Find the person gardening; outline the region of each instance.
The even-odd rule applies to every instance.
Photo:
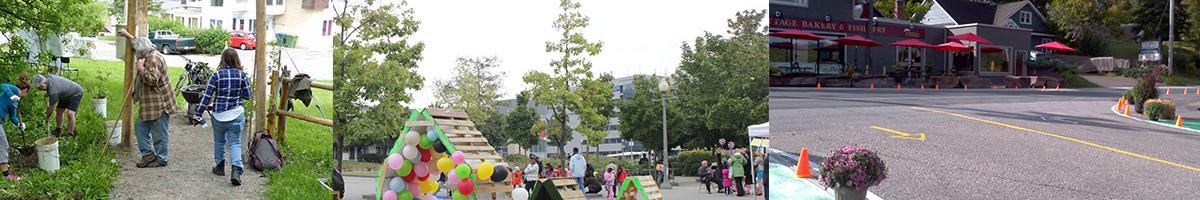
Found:
[[[18,130],[23,132],[26,127],[20,120],[18,112],[18,103],[22,97],[28,94],[30,86],[23,81],[17,85],[7,84],[0,84],[0,117],[16,125]],[[7,136],[3,126],[0,126],[0,170],[5,180],[16,181],[22,178],[9,171],[9,161],[8,154],[9,144],[7,140]]]
[[[119,29],[119,34],[131,41],[136,57],[135,97],[132,99],[139,104],[139,118],[135,123],[136,136],[139,150],[142,158],[136,167],[142,168],[165,167],[168,163],[169,125],[169,116],[177,110],[174,91],[170,86],[170,82],[167,72],[166,64],[162,54],[157,51],[149,39],[145,37],[135,37],[123,29]]]
[[[52,134],[56,136],[64,135],[71,136],[75,136],[76,113],[83,95],[84,90],[79,84],[66,78],[56,75],[35,75],[30,80],[30,84],[37,89],[45,91],[49,103],[46,110],[46,119],[47,123],[52,116],[55,118],[55,124]],[[67,118],[66,133],[64,134],[62,127],[64,115]]]
[[[200,124],[206,123],[201,116],[206,110],[210,110],[210,116],[213,121],[214,155],[214,161],[215,165],[212,169],[212,173],[219,176],[224,176],[225,154],[225,148],[228,147],[230,152],[231,178],[232,185],[241,186],[240,176],[243,172],[242,152],[240,139],[245,125],[245,112],[242,106],[244,100],[248,100],[252,97],[250,85],[244,72],[236,51],[227,47],[222,54],[218,70],[209,80],[198,107],[199,112],[195,112],[193,118],[201,119]]]

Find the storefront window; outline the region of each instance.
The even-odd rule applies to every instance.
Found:
[[[902,47],[897,47],[897,59],[896,63],[900,66],[923,66],[925,53],[925,49],[918,48]]]
[[[986,73],[1011,73],[1011,66],[1009,56],[1010,48],[999,47],[999,50],[990,51],[986,51],[981,54],[981,72]]]
[[[845,63],[845,46],[828,40],[836,38],[838,36],[825,36],[826,40],[819,41],[803,40],[793,40],[771,37],[770,40],[771,45],[769,53],[770,62],[773,67],[780,68],[786,74],[794,73],[809,74],[820,74],[824,75],[835,74],[841,74]]]

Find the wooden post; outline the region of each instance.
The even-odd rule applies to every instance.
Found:
[[[267,111],[266,83],[267,83],[265,58],[269,49],[269,45],[258,46],[255,50],[254,87],[254,107],[253,130],[262,130],[266,128],[265,123]],[[265,13],[266,7],[265,0],[256,0],[256,11],[255,30],[259,33],[266,33],[266,17]]]
[[[271,73],[270,80],[271,80],[268,84],[269,94],[278,94],[282,90],[277,90],[280,83],[280,75],[278,70],[272,70]],[[274,134],[277,130],[272,129],[278,121],[274,112],[268,112],[267,117],[267,123],[266,128],[270,134]],[[272,99],[271,99],[267,107],[273,107],[278,103]]]
[[[135,36],[145,36],[145,19],[147,11],[146,1],[126,1],[126,31]],[[122,138],[120,148],[128,148],[132,146],[132,141],[134,128],[133,103],[132,99],[123,99],[120,122]],[[126,40],[124,60],[125,67],[124,82],[125,87],[122,94],[128,94],[134,90],[134,79],[136,67],[134,65],[134,52],[132,46],[132,40]],[[137,148],[130,148],[135,150]]]
[[[276,132],[272,133],[275,138],[281,145],[286,143],[286,122],[287,116],[279,113],[276,113],[278,122],[277,123]],[[290,82],[281,78],[279,84],[281,84],[280,92],[275,94],[279,94],[279,101],[277,109],[280,110],[286,110],[288,99],[289,98],[288,93],[290,85]]]

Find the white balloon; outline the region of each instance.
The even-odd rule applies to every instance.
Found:
[[[515,188],[512,192],[512,195],[513,199],[528,199],[529,195],[528,191],[527,191],[523,188],[517,187],[519,188]]]
[[[403,148],[402,153],[404,157],[410,160],[416,161],[420,159],[420,155],[416,147],[412,145],[407,145]]]
[[[420,135],[415,131],[411,131],[407,133],[405,137],[405,143],[409,145],[416,145],[419,143]]]
[[[482,162],[481,160],[466,160],[465,163],[467,163],[473,169],[478,167]]]
[[[407,189],[407,184],[403,181],[401,177],[394,177],[390,179],[389,184],[388,184],[390,189],[394,191],[403,191]],[[391,170],[389,171],[393,171],[395,170]]]

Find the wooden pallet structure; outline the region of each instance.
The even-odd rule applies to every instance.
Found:
[[[570,200],[582,200],[586,199],[583,191],[577,184],[573,178],[567,177],[560,177],[556,178],[551,178],[540,181],[534,188],[534,190],[530,192],[530,199]]]
[[[621,185],[618,191],[622,192],[619,194],[617,200],[634,200],[638,199],[657,200],[663,200],[663,195],[659,187],[653,177],[649,176],[636,176],[632,177],[628,177]]]
[[[427,108],[425,109],[414,109],[405,124],[405,128],[399,133],[406,133],[412,130],[419,131],[432,131],[437,134],[439,139],[446,148],[447,152],[462,151],[467,161],[488,161],[494,163],[503,163],[503,158],[489,143],[464,111],[451,109]],[[514,186],[508,181],[503,181],[498,183],[489,181],[476,181],[475,194],[490,194],[494,200],[498,194],[503,193],[509,196]],[[399,152],[404,146],[403,139],[397,139],[388,154]],[[432,160],[436,160],[444,155],[437,155]],[[384,181],[378,181],[377,186],[382,186]],[[433,161],[430,168],[436,168]],[[382,192],[377,187],[377,194]],[[380,172],[380,178],[384,173]]]

